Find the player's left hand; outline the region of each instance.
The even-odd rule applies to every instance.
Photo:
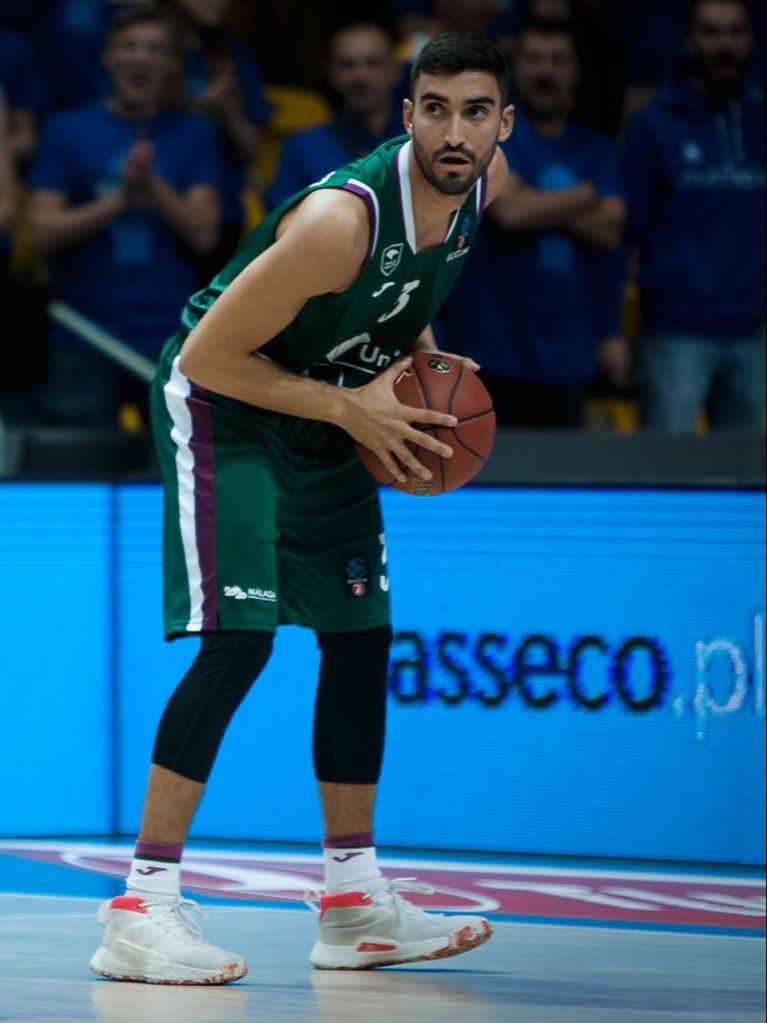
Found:
[[[481,367],[475,360],[470,357],[451,353],[443,352],[435,349],[434,354],[438,356],[443,355],[459,361],[467,368],[475,372],[479,371]]]

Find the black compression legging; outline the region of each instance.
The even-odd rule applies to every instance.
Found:
[[[316,775],[322,781],[370,784],[378,780],[383,752],[385,723],[387,663],[392,634],[389,625],[357,633],[321,633],[317,638],[322,657],[315,709],[313,752]],[[197,782],[206,783],[229,721],[270,658],[273,636],[264,632],[228,631],[203,634],[200,651],[168,702],[160,722],[152,758],[154,763]]]
[[[170,698],[160,721],[152,758],[153,762],[192,780],[204,783],[208,778],[225,732],[233,715],[268,661],[272,649],[273,635],[266,632],[223,631],[202,634],[201,647],[194,661]]]
[[[313,746],[314,767],[317,778],[322,781],[340,783],[373,784],[378,782],[382,763],[385,731],[387,669],[392,636],[392,629],[388,625],[356,633],[320,633],[317,637],[322,657],[315,707]]]

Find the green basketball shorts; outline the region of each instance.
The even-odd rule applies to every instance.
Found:
[[[176,344],[167,345],[152,388],[152,423],[164,484],[163,564],[164,568],[164,621],[166,638],[209,630],[274,630],[282,622],[305,626],[319,632],[361,631],[389,623],[390,617],[385,543],[377,486],[355,455],[351,437],[329,425],[268,412],[200,389],[180,373]]]

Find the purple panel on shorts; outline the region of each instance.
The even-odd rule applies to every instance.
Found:
[[[341,186],[343,190],[347,190],[363,198],[366,204],[369,216],[371,228],[367,252],[363,264],[363,268],[367,266],[372,256],[375,241],[377,232],[377,219],[375,205],[368,191],[347,181],[345,184]]]
[[[192,391],[186,400],[192,419],[192,437],[189,444],[194,460],[194,477],[195,527],[202,582],[203,600],[203,630],[218,628],[218,609],[216,555],[215,453],[212,411],[205,390],[190,382]]]

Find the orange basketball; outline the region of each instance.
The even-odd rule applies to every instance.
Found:
[[[395,479],[375,454],[361,444],[356,445],[359,456],[365,466],[378,481],[403,492],[419,496],[435,496],[457,489],[476,476],[491,452],[495,433],[495,414],[490,396],[481,380],[457,358],[428,352],[415,352],[411,366],[403,371],[396,380],[394,390],[398,401],[410,407],[429,409],[450,414],[459,419],[455,428],[418,426],[452,448],[452,457],[444,458],[424,448],[412,446],[418,460],[433,472],[433,480],[422,480],[405,467],[407,478],[404,484]]]

